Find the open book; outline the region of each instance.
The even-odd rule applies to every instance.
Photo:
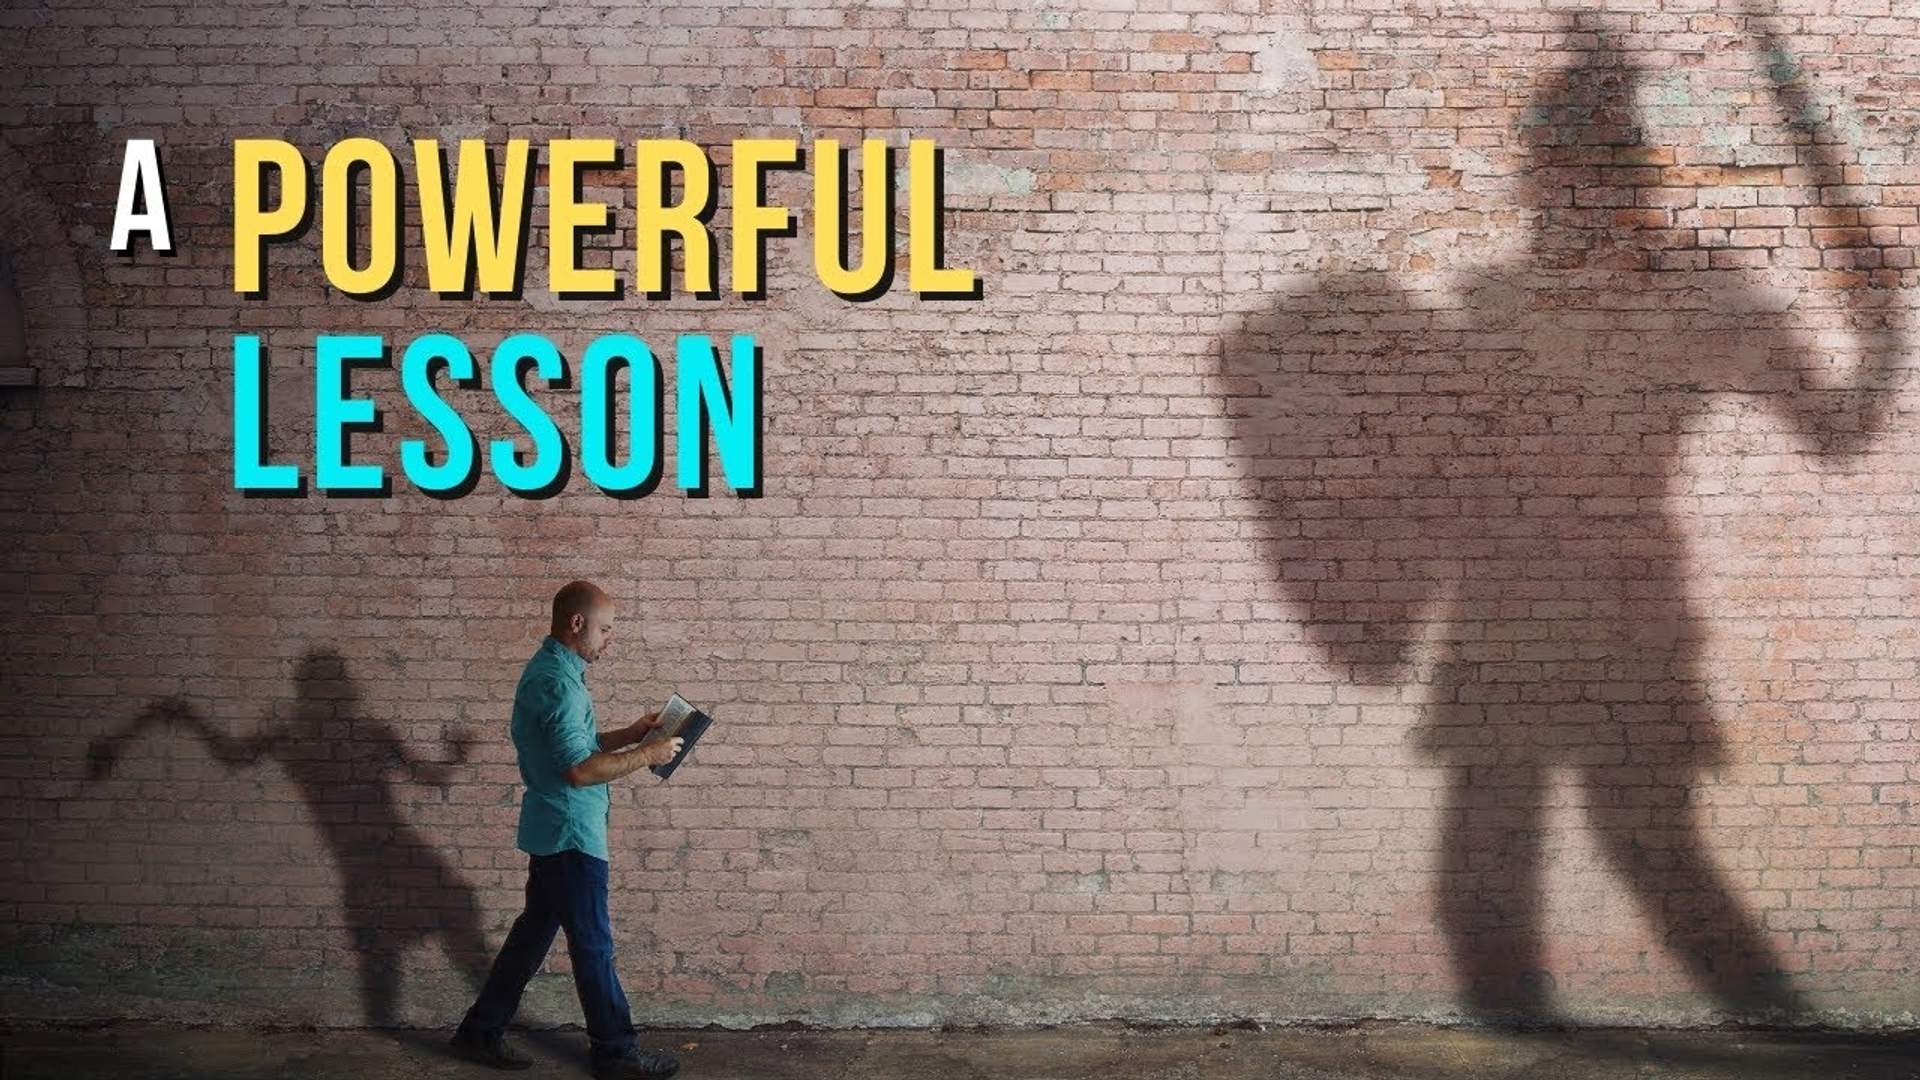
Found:
[[[679,753],[667,763],[650,767],[650,771],[662,779],[668,779],[692,751],[700,737],[712,723],[711,717],[676,694],[672,695],[660,713],[659,723],[649,737],[671,738],[680,737],[683,743]]]

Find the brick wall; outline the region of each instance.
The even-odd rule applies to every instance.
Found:
[[[1711,3],[1082,3],[875,6],[424,3],[409,6],[55,3],[0,12],[0,241],[13,251],[40,389],[6,392],[1,884],[8,1012],[331,1023],[450,1023],[517,910],[523,876],[507,701],[558,583],[591,576],[621,603],[620,638],[590,674],[605,720],[622,723],[676,689],[722,718],[690,769],[614,789],[613,919],[639,1019],[896,1023],[1245,1015],[1912,1024],[1915,1013],[1920,446],[1904,381],[1920,198],[1920,20],[1887,0],[1792,0],[1764,20]],[[982,299],[840,301],[808,277],[808,236],[770,242],[768,299],[559,302],[547,295],[539,227],[524,299],[440,300],[415,257],[393,298],[361,304],[324,286],[317,231],[272,251],[266,300],[229,291],[230,140],[282,136],[317,158],[337,138],[670,136],[724,151],[735,136],[934,138],[947,150],[948,260],[984,277]],[[310,446],[312,335],[437,329],[487,348],[517,329],[549,333],[572,359],[595,334],[756,333],[766,350],[765,495],[609,499],[579,477],[547,501],[508,496],[489,475],[464,499],[246,499],[229,492],[230,335],[262,333],[272,362],[274,447]],[[124,139],[161,140],[179,254],[106,252]],[[390,370],[355,377],[391,414],[354,452],[395,467],[397,439],[418,433]],[[529,998],[529,1020],[577,1020],[560,948]],[[504,423],[476,391],[456,400],[483,438]],[[805,208],[805,174],[773,174],[772,200]],[[627,232],[591,256],[631,272]],[[544,396],[574,441],[574,394]],[[632,212],[617,176],[588,193]]]

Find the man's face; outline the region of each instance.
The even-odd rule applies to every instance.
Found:
[[[613,605],[608,601],[575,618],[585,621],[578,631],[577,650],[586,661],[591,662],[598,659],[612,638],[614,628],[615,614]]]

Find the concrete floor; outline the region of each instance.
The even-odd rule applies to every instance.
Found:
[[[1638,1080],[1920,1080],[1920,1038],[1725,1032],[1599,1031],[1513,1034],[1392,1024],[1366,1024],[1338,1029],[1134,1029],[1116,1025],[1008,1032],[841,1031],[660,1031],[643,1035],[643,1045],[672,1048],[684,1061],[680,1076],[702,1080],[980,1080],[1003,1077],[1036,1080],[1364,1080],[1455,1077],[1483,1080],[1579,1080],[1632,1077]],[[443,1056],[438,1032],[208,1030],[126,1023],[87,1027],[11,1027],[0,1031],[0,1076],[8,1080],[110,1076],[125,1079],[291,1080],[332,1077],[373,1080],[515,1076],[585,1078],[585,1035],[578,1031],[513,1032],[510,1040],[537,1059],[533,1071],[502,1074]]]

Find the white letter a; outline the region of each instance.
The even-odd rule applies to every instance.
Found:
[[[147,233],[153,251],[169,254],[172,250],[165,198],[155,143],[153,139],[132,139],[127,142],[110,250],[120,254],[130,250],[131,233],[136,230]],[[137,214],[134,209],[137,194],[145,209]]]

